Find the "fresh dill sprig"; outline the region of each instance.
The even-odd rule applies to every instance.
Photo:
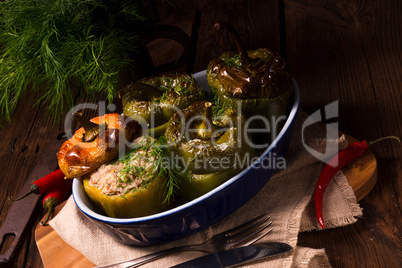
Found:
[[[0,1],[0,111],[1,124],[5,120],[10,121],[13,110],[24,96],[36,99],[36,104],[46,107],[47,113],[54,123],[60,118],[66,108],[71,108],[77,91],[81,91],[90,98],[99,93],[104,95],[106,100],[111,102],[115,96],[119,77],[121,72],[129,67],[135,61],[129,56],[137,50],[137,38],[150,22],[141,8],[146,1],[142,0],[121,1],[117,0],[72,0],[50,1],[26,0],[14,0],[12,1]]]
[[[212,99],[212,101],[214,104],[212,107],[214,115],[221,116],[228,110],[233,108],[232,104],[230,102],[222,100],[222,99],[215,95],[214,95]]]
[[[161,102],[165,101],[169,93],[174,93],[178,95],[178,96],[182,96],[197,95],[197,97],[201,97],[203,93],[203,91],[199,90],[195,90],[195,80],[192,74],[190,75],[192,76],[185,75],[181,75],[176,77],[164,76],[161,77],[161,84],[160,88],[163,90],[163,94],[159,100]]]
[[[165,197],[163,203],[168,202],[173,199],[180,180],[190,176],[188,173],[182,173],[172,160],[165,136],[162,136],[157,140],[150,138],[149,139],[143,138],[136,147],[131,150],[122,158],[121,158],[112,164],[116,165],[119,163],[124,163],[124,168],[120,172],[120,176],[117,182],[130,183],[127,180],[130,175],[143,178],[141,188],[146,188],[154,179],[163,178],[163,183],[158,187],[163,193]],[[142,166],[136,166],[133,162],[141,158],[146,159],[152,159],[152,166],[148,169],[146,169]],[[138,191],[139,189],[134,188],[126,191],[125,195],[134,191]]]
[[[243,64],[242,59],[241,61],[241,56],[239,54],[235,54],[235,55],[227,59],[222,59],[224,60],[226,65],[232,68],[240,68]]]
[[[165,176],[166,178],[162,186],[165,196],[164,203],[167,202],[169,203],[172,198],[173,198],[179,183],[183,179],[188,179],[185,177],[191,178],[190,174],[188,173],[183,174],[176,165],[171,157],[170,152],[167,145],[167,141],[165,137],[161,136],[155,143],[152,153],[156,160],[156,164],[157,168],[156,176]]]

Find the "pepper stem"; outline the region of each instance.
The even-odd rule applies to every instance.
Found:
[[[227,29],[234,37],[234,38],[237,48],[242,60],[245,62],[251,61],[246,50],[243,43],[241,38],[237,31],[229,24],[222,22],[217,22],[214,24],[214,28],[218,30],[225,29]]]
[[[373,144],[386,139],[396,139],[399,143],[400,141],[399,137],[395,136],[385,136],[387,137],[383,137],[373,141],[368,142],[369,145],[373,145]]]
[[[92,122],[85,117],[84,117],[82,113],[78,112],[77,112],[73,114],[73,116],[81,125],[84,128],[85,132],[82,138],[82,141],[87,142],[93,141],[99,135],[100,131],[101,131],[106,128],[106,124],[99,125],[95,123]]]
[[[202,122],[201,123],[198,127],[197,129],[198,129],[197,133],[200,139],[210,139],[212,135],[212,122],[213,118],[212,113],[212,103],[210,102],[206,102],[205,104]]]
[[[20,200],[33,193],[37,194],[38,192],[39,194],[39,187],[37,185],[33,184],[32,185],[29,191],[20,197],[16,198],[9,197],[8,199],[11,201],[16,201]]]
[[[54,208],[58,205],[59,205],[59,201],[55,198],[50,197],[46,199],[43,205],[44,208],[48,210],[48,212],[47,216],[45,220],[39,223],[43,226],[46,226],[47,224],[54,212]]]

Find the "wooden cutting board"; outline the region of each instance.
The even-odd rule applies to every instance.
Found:
[[[52,228],[51,226],[41,226],[39,223],[35,232],[36,243],[38,248],[45,268],[82,268],[93,267],[96,266],[80,253],[66,243],[61,238]],[[369,193],[376,183],[377,179],[377,163],[374,154],[370,150],[361,157],[342,169],[356,195],[357,201],[359,201]],[[64,203],[56,208],[55,213],[56,214],[61,210],[64,205]],[[347,136],[348,141],[353,142],[357,140]]]

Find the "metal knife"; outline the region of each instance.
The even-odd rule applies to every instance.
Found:
[[[0,266],[11,261],[15,252],[20,249],[19,245],[26,237],[24,234],[33,223],[31,220],[35,214],[42,211],[35,211],[41,200],[42,195],[31,195],[23,199],[13,203],[4,221],[1,225],[0,232]],[[61,133],[56,129],[49,133],[48,134],[48,141],[41,145],[41,150],[39,150],[37,162],[31,171],[25,184],[16,196],[20,196],[29,191],[33,181],[44,176],[57,169],[57,160],[54,154],[60,147],[64,140],[60,138],[62,133]],[[5,243],[6,239],[10,242]]]
[[[286,253],[292,251],[292,247],[288,244],[276,242],[272,242],[270,243],[265,243],[257,245],[251,245],[232,249],[208,255],[188,261],[178,265],[171,267],[178,268],[194,268],[217,267],[231,267],[251,262],[272,256],[281,254]]]
[[[7,263],[12,257],[18,245],[22,239],[22,235],[27,228],[27,226],[34,212],[35,208],[39,203],[41,195],[31,195],[23,199],[12,204],[9,212],[4,222],[1,227],[0,232],[0,249],[2,249],[4,253],[0,255],[0,264]],[[20,196],[25,193],[29,191],[32,184],[30,181],[27,181],[17,196]],[[11,245],[3,249],[3,245],[8,237],[10,238]]]

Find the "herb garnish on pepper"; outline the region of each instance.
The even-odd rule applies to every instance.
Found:
[[[166,128],[166,123],[175,112],[185,108],[196,101],[204,99],[204,95],[203,91],[194,80],[194,78],[186,74],[168,74],[158,77],[151,77],[145,78],[122,89],[119,93],[122,99],[123,109],[124,115],[128,116],[137,120],[145,120],[149,128],[149,133],[152,137],[156,138],[163,134]]]
[[[161,212],[171,207],[171,205],[180,180],[186,175],[180,172],[171,160],[169,150],[166,144],[166,140],[163,136],[156,140],[150,137],[140,137],[135,141],[136,146],[122,158],[110,164],[101,166],[97,171],[84,177],[83,182],[85,191],[92,202],[105,212],[109,217],[125,218],[145,216]]]

